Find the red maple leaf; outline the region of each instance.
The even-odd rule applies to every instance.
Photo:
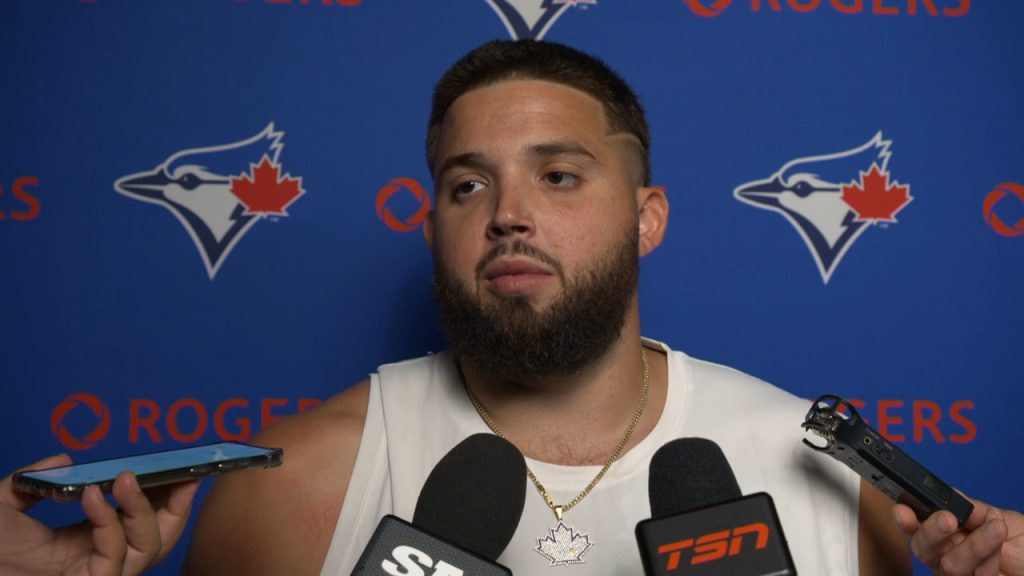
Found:
[[[247,216],[257,214],[287,216],[286,208],[305,192],[301,187],[301,178],[292,178],[288,173],[282,177],[280,173],[280,165],[272,163],[268,156],[264,155],[260,164],[252,166],[250,173],[231,179],[231,191],[245,207]]]
[[[881,170],[877,164],[872,164],[870,172],[860,172],[860,183],[855,181],[842,186],[842,198],[857,215],[856,221],[873,221],[896,222],[895,215],[913,199],[909,194],[910,185],[902,186],[895,179],[890,187],[889,180],[889,173]]]

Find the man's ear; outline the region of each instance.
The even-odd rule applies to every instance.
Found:
[[[669,203],[663,186],[651,186],[637,188],[637,199],[639,222],[639,256],[644,257],[660,245],[663,239],[667,225],[669,208]]]
[[[429,249],[433,252],[434,246],[433,224],[434,214],[434,210],[429,211],[424,220],[421,227],[422,232]]]

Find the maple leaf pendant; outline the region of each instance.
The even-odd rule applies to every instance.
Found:
[[[584,562],[583,556],[593,545],[588,534],[576,531],[575,527],[567,526],[559,519],[557,527],[550,529],[545,537],[536,539],[538,544],[534,550],[547,558],[550,562],[550,566],[567,566],[573,564],[580,564]]]

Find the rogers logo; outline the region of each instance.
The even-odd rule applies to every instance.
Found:
[[[175,442],[180,443],[193,443],[211,435],[223,441],[243,441],[249,438],[255,430],[262,429],[292,413],[301,413],[313,408],[323,401],[315,398],[226,398],[215,404],[205,402],[195,398],[179,398],[162,402],[149,398],[132,398],[124,405],[115,405],[113,418],[107,405],[96,395],[84,392],[72,393],[55,407],[51,415],[51,432],[65,448],[73,450],[89,450],[110,434],[112,420],[119,436],[134,444],[145,439],[153,443]],[[91,431],[79,437],[70,430],[83,428],[83,422],[96,422]],[[88,410],[78,409],[83,404]]]
[[[976,409],[975,401],[967,399],[956,400],[946,405],[927,399],[904,399],[891,398],[874,400],[869,403],[859,399],[850,399],[850,403],[855,406],[865,422],[872,426],[887,440],[894,443],[911,442],[918,445],[926,442],[940,444],[948,442],[955,444],[968,444],[975,441],[979,432],[978,425],[972,414]]]
[[[920,13],[932,16],[959,17],[969,13],[971,6],[971,0],[750,0],[749,11],[755,13],[762,13],[762,6],[767,7],[764,11],[808,13],[828,8],[842,14],[855,14],[868,13],[879,16],[897,16],[902,14],[914,16]],[[693,14],[703,17],[715,17],[731,6],[733,0],[682,0],[683,4],[689,8]]]
[[[733,0],[715,0],[708,5],[703,4],[705,0],[683,0],[683,4],[689,7],[692,12],[697,15],[703,17],[713,17],[717,16],[731,4]]]
[[[415,230],[425,219],[430,210],[430,196],[417,181],[411,178],[399,177],[391,180],[378,191],[376,201],[376,211],[379,218],[392,230],[400,232],[407,232]],[[389,203],[400,191],[406,191],[414,198],[418,205],[414,213],[404,219],[397,217],[389,207]]]
[[[1012,195],[1016,197],[1020,205],[1024,207],[1024,185],[1016,183],[1003,183],[996,186],[986,197],[983,204],[983,214],[985,222],[998,234],[1003,236],[1012,237],[1024,235],[1024,218],[1019,219],[1012,225],[1005,224],[996,211],[996,206],[1001,204],[1005,207],[1004,199]]]
[[[64,447],[74,450],[84,450],[92,448],[100,441],[106,437],[110,428],[110,412],[106,405],[96,396],[88,393],[81,392],[69,395],[54,409],[51,415],[51,430],[53,434]],[[86,406],[96,417],[97,423],[91,431],[80,438],[71,433],[64,424],[65,417],[80,404]]]

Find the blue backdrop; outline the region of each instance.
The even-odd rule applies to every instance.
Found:
[[[250,435],[277,418],[309,408],[387,362],[443,348],[429,291],[430,257],[419,230],[431,193],[423,145],[431,85],[465,51],[491,38],[549,38],[597,54],[626,76],[643,99],[652,127],[655,183],[665,186],[673,206],[666,242],[642,263],[641,304],[644,333],[702,358],[733,365],[808,398],[830,391],[858,400],[869,421],[952,484],[991,503],[1023,510],[1020,420],[1024,261],[1023,48],[1024,2],[958,0],[463,0],[439,3],[409,0],[17,0],[5,3],[0,48],[0,371],[5,397],[3,471],[63,450],[83,460]],[[78,506],[44,503],[36,514],[52,524],[80,518]],[[177,573],[184,545],[156,573]]]

